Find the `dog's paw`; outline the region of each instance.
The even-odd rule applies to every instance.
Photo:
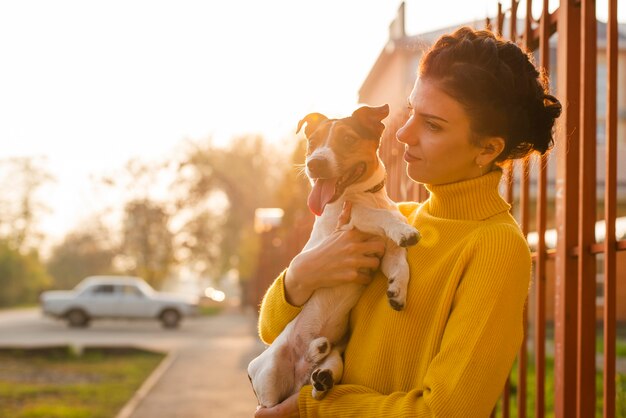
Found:
[[[311,383],[313,387],[312,391],[312,395],[314,399],[320,400],[324,397],[328,390],[332,389],[334,385],[333,372],[329,369],[316,369],[311,376]]]
[[[394,230],[390,237],[398,246],[402,247],[406,247],[414,245],[418,243],[421,237],[419,231],[413,227],[407,224],[401,224],[396,228]]]
[[[389,301],[390,306],[396,311],[400,311],[404,309],[406,304],[406,288],[400,285],[401,281],[390,278],[387,292],[387,296]]]
[[[308,351],[307,356],[312,363],[317,364],[327,357],[331,350],[331,344],[326,337],[318,337],[310,342]]]

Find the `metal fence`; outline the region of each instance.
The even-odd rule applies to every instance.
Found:
[[[616,241],[617,145],[617,57],[618,51],[617,0],[608,0],[607,43],[607,81],[604,212],[604,242],[596,243],[597,177],[596,157],[597,143],[597,36],[596,1],[561,1],[558,9],[550,14],[547,0],[543,0],[543,12],[539,21],[532,20],[532,1],[527,0],[525,25],[520,36],[516,27],[518,2],[513,1],[509,10],[512,39],[532,50],[539,49],[540,64],[550,71],[549,37],[556,31],[558,35],[557,48],[557,94],[564,106],[557,142],[562,144],[555,149],[557,162],[555,223],[557,230],[556,252],[548,252],[545,240],[547,217],[547,161],[540,161],[536,202],[536,224],[534,314],[535,407],[531,417],[545,416],[546,326],[546,265],[549,257],[554,257],[555,278],[554,345],[554,412],[556,417],[594,417],[596,409],[596,254],[604,254],[603,351],[603,417],[614,417],[616,400],[616,251],[626,250],[626,241]],[[512,203],[513,185],[519,184],[520,223],[525,234],[529,233],[529,160],[525,160],[517,167],[509,166],[507,178],[513,180],[517,171],[519,182],[507,181],[507,196]],[[527,345],[523,344],[518,359],[518,417],[526,417],[527,374]],[[505,12],[500,9],[496,27],[501,34]],[[507,417],[508,407],[502,407],[503,416]]]
[[[618,45],[617,0],[607,0],[608,18],[606,25],[606,89],[606,126],[597,127],[597,60],[598,56],[596,2],[589,0],[563,0],[555,11],[549,13],[548,0],[542,0],[541,18],[533,19],[532,0],[525,1],[525,19],[518,19],[519,0],[512,0],[508,8],[499,7],[497,21],[485,23],[500,34],[507,33],[512,40],[534,52],[539,64],[548,71],[556,64],[556,95],[564,106],[557,131],[556,146],[549,163],[556,164],[556,176],[548,187],[548,157],[532,157],[505,167],[503,194],[509,202],[533,250],[534,271],[533,286],[525,318],[527,331],[517,361],[515,392],[508,381],[498,407],[492,415],[542,418],[546,416],[587,418],[596,416],[596,391],[602,391],[602,415],[607,418],[616,417],[616,309],[617,279],[626,280],[626,251],[626,240],[616,240],[617,205]],[[394,140],[395,132],[404,121],[402,115],[391,120],[380,152],[389,173],[389,192],[395,200],[424,200],[428,194],[423,188],[406,179],[402,157],[402,146]],[[546,367],[547,329],[552,333],[549,346],[554,359],[554,409],[546,412]],[[598,194],[597,139],[598,131],[604,136],[604,190]],[[596,331],[599,323],[602,328],[603,352],[596,356]],[[596,304],[598,275],[601,280],[602,307]],[[556,62],[551,62],[551,38],[556,39]],[[533,389],[528,387],[529,366],[534,369]],[[602,373],[602,387],[596,388],[596,371]],[[556,238],[555,247],[545,241],[552,231]],[[529,411],[529,388],[535,401]],[[598,212],[598,200],[603,201],[603,214]],[[596,266],[598,254],[602,259],[602,266]],[[602,358],[601,365],[596,369],[596,358]],[[531,181],[531,167],[537,172]],[[616,269],[621,256],[621,270]],[[551,232],[547,225],[555,225]],[[529,364],[529,348],[532,354]]]

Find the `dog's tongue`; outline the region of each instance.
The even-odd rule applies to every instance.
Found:
[[[335,193],[335,187],[337,180],[336,178],[332,179],[317,179],[314,184],[313,188],[310,193],[308,199],[308,205],[310,209],[315,215],[320,216],[323,212],[325,205],[331,200]]]

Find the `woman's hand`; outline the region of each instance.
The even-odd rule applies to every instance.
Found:
[[[281,403],[270,408],[261,408],[257,410],[254,416],[256,418],[277,418],[281,417],[288,418],[299,418],[298,399],[299,393],[296,393]]]
[[[299,254],[292,261],[287,271],[285,279],[285,288],[287,300],[295,306],[301,306],[307,301],[316,289],[350,283],[367,284],[371,281],[374,272],[379,266],[381,258],[385,250],[385,243],[383,238],[354,229],[348,230],[340,229],[350,221],[351,202],[346,202],[344,206],[337,225],[337,229],[317,246]]]

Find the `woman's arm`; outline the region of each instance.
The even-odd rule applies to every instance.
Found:
[[[300,311],[302,306],[317,289],[349,283],[368,284],[378,267],[385,248],[385,244],[383,238],[362,232],[356,229],[347,230],[343,228],[349,221],[351,207],[350,203],[346,201],[335,231],[315,247],[300,253],[293,259],[288,268],[274,282],[266,293],[261,305],[259,320],[259,332],[262,340],[270,345],[284,328]]]

